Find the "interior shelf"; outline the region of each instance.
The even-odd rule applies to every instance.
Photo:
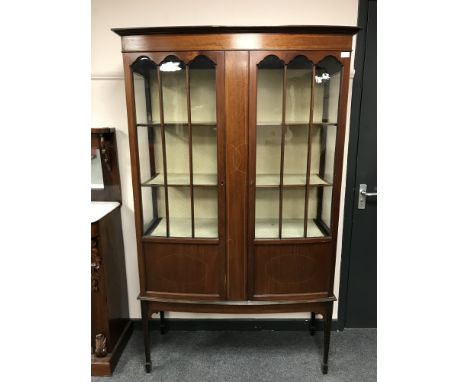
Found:
[[[216,122],[192,122],[191,124],[192,128],[203,127],[207,127],[216,128],[217,124]],[[185,122],[175,122],[171,121],[173,122],[165,122],[164,125],[167,129],[173,126],[184,126],[188,127],[188,122],[184,121]],[[156,127],[162,125],[158,122],[154,122],[156,123],[137,123],[137,126],[148,127]]]
[[[257,126],[268,127],[277,127],[282,125],[282,123],[280,122],[265,122],[259,121],[258,123],[257,121]],[[296,122],[290,123],[286,122],[285,125],[289,127],[305,127],[309,125],[309,121],[304,121],[306,122]],[[337,126],[337,122],[313,122],[312,125],[315,126]]]
[[[217,186],[217,174],[213,174],[193,173],[193,186]],[[190,186],[190,178],[188,173],[168,173],[167,178],[168,186]],[[157,174],[156,176],[147,181],[141,184],[143,186],[164,186],[164,178],[163,174]]]
[[[256,174],[256,187],[272,187],[279,186],[280,182],[280,178],[279,174]],[[283,174],[283,186],[306,186],[306,178],[305,174]],[[310,185],[313,186],[317,185],[324,186],[331,186],[332,184],[326,181],[317,174],[310,174]]]
[[[255,239],[270,238],[278,238],[278,219],[256,219],[255,226]],[[282,238],[304,238],[304,219],[282,219]],[[323,237],[325,236],[314,221],[315,220],[309,219],[308,222],[307,233],[307,237]]]
[[[218,238],[218,222],[216,218],[195,218],[195,238]],[[170,218],[170,237],[186,237],[191,238],[191,218]],[[152,232],[149,233],[149,236],[166,237],[166,219],[162,218]]]

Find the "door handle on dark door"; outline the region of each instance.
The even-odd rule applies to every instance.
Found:
[[[367,193],[367,184],[360,184],[359,187],[359,194],[358,205],[358,209],[365,209],[366,207],[366,201],[367,197],[372,197],[377,196],[377,192],[373,193]]]

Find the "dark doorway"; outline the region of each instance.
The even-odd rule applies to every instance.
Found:
[[[376,193],[377,187],[377,120],[376,116],[377,106],[377,1],[362,0],[359,6],[359,25],[362,29],[358,36],[355,61],[355,74],[352,99],[348,159],[348,167],[344,221],[343,244],[340,291],[339,316],[339,327],[377,327],[377,208],[376,195],[366,197],[365,209],[359,206],[359,199],[365,197],[359,192],[363,185],[367,186],[366,193]]]

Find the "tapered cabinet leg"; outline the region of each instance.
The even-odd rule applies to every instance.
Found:
[[[327,306],[326,312],[324,315],[324,337],[323,358],[321,368],[323,374],[328,374],[328,358],[329,352],[330,338],[332,318],[333,302]]]
[[[166,321],[165,318],[164,311],[160,311],[160,332],[161,334],[165,334],[167,331]]]
[[[314,336],[316,329],[316,319],[315,312],[311,312],[311,316],[309,324],[309,329],[311,337],[312,336]]]
[[[149,327],[149,303],[146,301],[141,301],[142,323],[143,335],[144,339],[145,357],[145,369],[148,374],[152,371],[151,350],[151,341]]]

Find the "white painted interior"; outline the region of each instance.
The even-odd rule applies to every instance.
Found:
[[[181,0],[177,3],[151,0],[92,0],[92,127],[116,127],[122,190],[122,205],[121,209],[125,252],[130,314],[132,318],[140,318],[140,308],[137,298],[139,291],[138,271],[133,210],[133,202],[123,74],[119,37],[109,30],[113,27],[163,26],[186,25],[315,25],[356,25],[358,8],[358,0],[331,0],[326,2],[315,0],[289,0],[286,8],[283,0],[268,0],[224,2],[217,0],[200,0],[196,2]],[[228,315],[173,313],[167,317],[220,318],[234,317],[279,318],[305,318],[309,315],[302,313],[258,315]],[[340,224],[338,233],[337,263],[335,275],[335,294],[338,298],[342,227]],[[340,221],[342,219],[346,170],[345,162],[341,195]],[[300,119],[299,114],[291,114],[291,120]],[[345,159],[347,158],[347,144],[348,134],[346,134]],[[337,317],[337,304],[335,304],[334,317]],[[350,88],[353,84],[351,75]]]

